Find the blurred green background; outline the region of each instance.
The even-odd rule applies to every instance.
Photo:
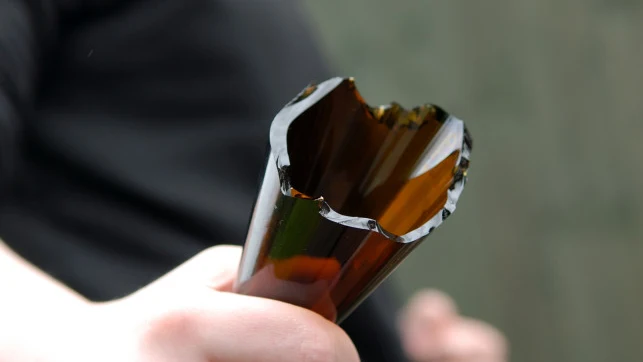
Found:
[[[470,181],[454,215],[393,275],[405,297],[420,287],[438,287],[455,297],[463,313],[491,322],[505,333],[511,342],[512,362],[616,362],[643,361],[643,189],[643,0],[442,0],[307,0],[307,6],[321,43],[339,75],[354,76],[361,92],[372,105],[396,100],[409,107],[426,101],[440,105],[466,121],[474,138]]]

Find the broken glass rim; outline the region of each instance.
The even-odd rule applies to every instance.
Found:
[[[289,175],[290,159],[288,152],[287,136],[290,125],[309,108],[330,93],[343,82],[348,81],[354,86],[354,78],[335,77],[318,84],[311,84],[289,103],[275,116],[270,129],[270,140],[271,152],[278,171],[281,191],[284,197],[295,198]],[[325,200],[322,195],[316,198],[299,198],[303,201],[318,203],[320,215],[330,221],[348,227],[378,232],[390,240],[401,243],[410,243],[418,240],[428,235],[446,219],[445,210],[448,216],[455,211],[456,204],[463,190],[467,178],[466,173],[460,178],[455,180],[453,185],[447,192],[447,200],[443,208],[434,215],[426,222],[417,228],[403,235],[397,235],[384,229],[377,220],[364,217],[343,215],[333,210]],[[471,148],[469,143],[464,140],[469,136],[463,121],[447,113],[448,116],[444,123],[451,122],[456,127],[460,127],[462,134],[462,142],[459,147],[445,154],[444,158],[437,160],[438,162],[445,158],[454,151],[460,151],[455,165],[461,164],[462,159],[469,160]],[[366,104],[355,86],[355,94],[360,102],[370,110],[385,109],[393,105],[376,107],[372,107]],[[427,172],[430,168],[412,176],[416,177]],[[307,102],[301,102],[304,98]]]

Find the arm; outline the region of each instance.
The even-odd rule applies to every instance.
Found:
[[[0,5],[0,61],[0,196],[5,193],[16,170],[16,154],[22,118],[33,96],[38,53],[37,37],[31,23],[32,18],[26,1],[8,1]],[[22,347],[24,334],[30,331],[29,321],[45,320],[57,315],[65,314],[77,308],[86,306],[87,302],[81,297],[44,274],[13,253],[4,243],[0,240],[0,290],[2,291],[0,299],[0,360],[5,356],[14,356],[27,357],[17,353]]]
[[[88,301],[23,260],[0,241],[0,290],[2,291],[0,299],[0,360],[10,357],[16,360],[26,360],[32,357],[25,354],[35,346],[44,344],[43,326],[64,325],[74,324],[72,320],[80,318],[90,308]]]
[[[0,185],[0,207],[16,174],[18,145],[23,122],[32,107],[37,73],[43,55],[42,51],[51,23],[47,19],[53,19],[51,9],[45,9],[49,2],[9,1],[0,3]],[[26,354],[36,346],[45,346],[46,326],[71,325],[74,319],[80,318],[90,305],[85,299],[25,261],[0,240],[0,360],[5,361],[9,358],[17,360],[27,360],[36,357]]]
[[[38,56],[36,35],[31,23],[32,18],[26,1],[10,1],[0,4],[0,66],[0,203],[16,170],[16,155],[20,128],[25,111],[33,96],[36,68],[35,60]],[[14,356],[27,357],[18,354],[24,335],[30,329],[28,321],[48,319],[87,304],[81,297],[53,280],[13,253],[4,243],[0,241],[0,330],[0,359],[4,360],[4,356]],[[48,303],[41,303],[44,299]]]

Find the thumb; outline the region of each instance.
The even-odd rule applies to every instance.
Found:
[[[148,286],[148,288],[154,288],[161,287],[163,288],[172,287],[181,289],[191,285],[203,286],[207,286],[218,291],[231,291],[235,279],[237,275],[238,268],[242,252],[242,248],[238,246],[226,245],[219,245],[204,250],[153,283]]]

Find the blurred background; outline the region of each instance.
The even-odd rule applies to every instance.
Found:
[[[371,105],[396,100],[407,106],[428,102],[437,104],[466,121],[475,141],[469,183],[453,217],[416,251],[393,276],[403,297],[422,287],[434,287],[447,291],[457,300],[464,314],[487,320],[502,330],[510,340],[513,362],[592,362],[643,361],[643,166],[643,1],[639,0],[459,0],[441,1],[419,0],[306,0],[306,5],[321,42],[338,75],[354,76],[361,93]]]

